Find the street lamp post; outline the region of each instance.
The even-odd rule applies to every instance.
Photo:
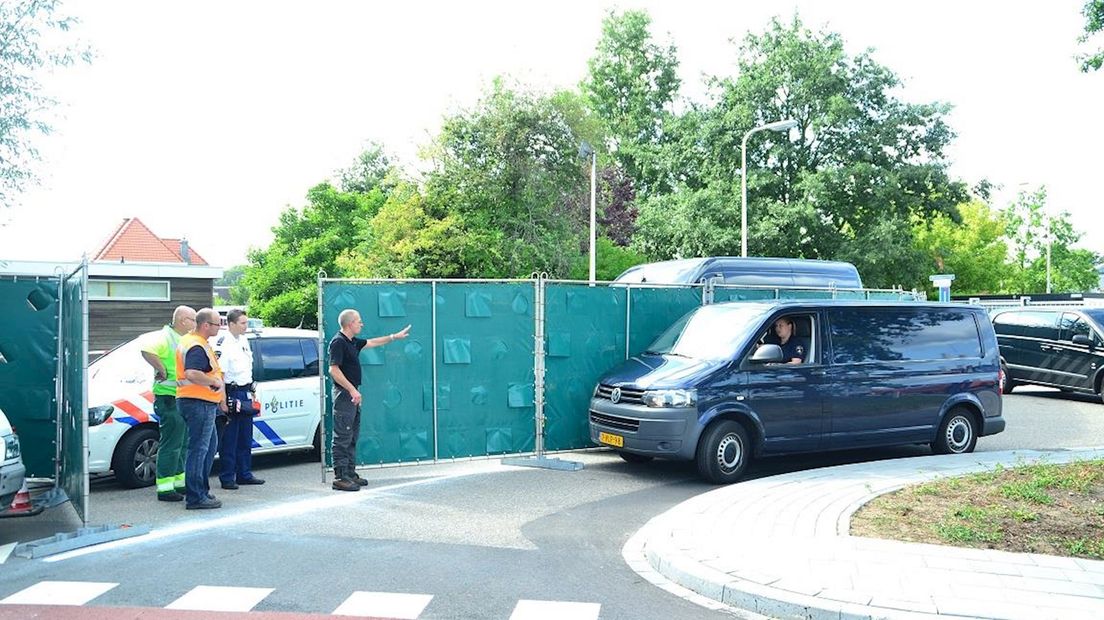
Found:
[[[1052,233],[1052,222],[1051,217],[1047,214],[1047,234],[1046,257],[1046,293],[1050,294],[1052,289],[1051,270],[1051,255]]]
[[[589,282],[592,287],[595,283],[596,279],[596,152],[592,146],[586,141],[582,141],[580,145],[579,152],[580,157],[589,157],[591,160],[591,185],[590,208],[589,231]]]
[[[742,256],[747,257],[748,234],[747,211],[747,160],[746,155],[748,138],[752,135],[761,131],[768,130],[782,132],[798,126],[798,121],[791,119],[774,122],[755,127],[746,133],[743,137],[741,150],[742,156],[741,181],[742,181],[741,244]]]

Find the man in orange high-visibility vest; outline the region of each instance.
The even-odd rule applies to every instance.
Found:
[[[225,390],[217,357],[207,340],[220,330],[220,317],[213,309],[204,308],[197,312],[195,329],[182,337],[177,352],[177,404],[188,430],[188,446],[185,467],[185,508],[190,509],[211,509],[221,507],[221,502],[210,494],[209,477],[218,443],[215,420],[219,410],[226,411]]]

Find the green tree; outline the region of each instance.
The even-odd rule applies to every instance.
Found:
[[[1005,271],[1001,286],[1005,292],[1021,294],[1046,293],[1048,244],[1050,252],[1051,291],[1057,293],[1090,291],[1098,286],[1100,280],[1094,266],[1100,263],[1101,257],[1090,251],[1071,247],[1082,235],[1074,229],[1068,212],[1063,211],[1056,215],[1048,215],[1046,211],[1046,188],[1041,187],[1033,191],[1021,191],[1014,202],[1004,212],[1006,232],[1010,247],[1010,263]]]
[[[337,264],[340,271],[351,277],[415,278],[452,278],[492,272],[502,263],[501,257],[494,252],[502,246],[501,233],[489,230],[470,230],[459,213],[450,213],[436,219],[427,212],[425,199],[413,184],[399,184],[367,225],[372,234],[362,237],[362,243],[340,255]]]
[[[474,108],[447,118],[431,154],[435,167],[426,175],[425,214],[435,221],[455,216],[451,223],[468,239],[490,244],[481,254],[478,273],[471,271],[472,261],[458,266],[460,277],[523,277],[536,270],[565,275],[578,252],[578,239],[582,234],[568,211],[567,198],[586,191],[584,168],[578,157],[578,139],[565,112],[556,105],[562,100],[509,88],[498,79],[489,92]]]
[[[0,206],[10,207],[27,187],[38,180],[33,167],[39,156],[33,142],[37,136],[50,134],[52,127],[47,112],[58,103],[43,91],[38,76],[41,72],[72,65],[79,60],[90,63],[92,55],[89,49],[75,45],[64,45],[56,33],[66,34],[78,21],[74,18],[57,15],[61,0],[11,0],[0,2]]]
[[[669,172],[662,161],[661,150],[667,138],[666,130],[672,116],[670,108],[679,90],[677,51],[673,44],[663,46],[653,41],[649,29],[652,20],[644,10],[630,10],[620,14],[611,13],[603,20],[602,33],[593,57],[588,60],[588,74],[580,87],[590,107],[603,122],[608,133],[606,145],[615,160],[626,170],[638,189],[645,194],[666,192],[670,186]]]
[[[222,304],[241,305],[248,305],[249,301],[248,289],[244,284],[244,277],[249,265],[235,265],[224,270],[223,277],[215,282],[215,286],[220,286],[229,287],[229,299],[220,300]]]
[[[1104,31],[1104,0],[1087,0],[1081,11],[1086,21],[1083,34],[1078,39],[1079,43],[1088,44],[1093,37]],[[1104,63],[1104,47],[1079,55],[1077,59],[1080,63],[1080,69],[1084,72],[1099,70]]]
[[[250,266],[243,281],[251,295],[250,312],[264,319],[267,325],[317,327],[317,274],[322,269],[332,278],[344,275],[337,262],[338,256],[365,241],[359,233],[366,228],[362,223],[375,216],[387,197],[381,189],[374,188],[365,193],[343,192],[324,182],[311,189],[307,195],[307,205],[301,209],[289,208],[282,213],[278,225],[273,228],[274,239],[267,249],[250,251]]]
[[[631,248],[620,245],[607,237],[602,236],[597,238],[595,257],[595,277],[597,281],[612,281],[629,267],[648,262],[647,256]],[[578,259],[571,269],[569,277],[575,280],[589,280],[589,254]]]
[[[917,220],[913,235],[915,244],[928,260],[928,272],[933,273],[955,273],[954,294],[993,294],[1002,292],[1002,282],[1006,269],[1008,246],[1005,240],[1005,220],[1001,212],[995,212],[983,201],[975,199],[958,207],[962,223],[957,223],[945,215],[938,215],[928,220]],[[927,288],[931,282],[924,281],[913,284],[917,288]]]
[[[750,34],[740,47],[738,76],[713,80],[716,95],[711,107],[703,106],[688,111],[690,127],[697,126],[695,136],[681,136],[683,186],[670,197],[641,205],[641,246],[652,257],[695,256],[707,245],[713,253],[739,253],[741,138],[751,128],[782,119],[795,119],[799,126],[787,136],[763,131],[748,142],[749,251],[751,255],[838,259],[854,262],[868,285],[887,286],[920,281],[925,262],[912,242],[913,222],[944,214],[957,221],[956,205],[967,200],[966,185],[949,177],[943,155],[954,134],[943,120],[950,107],[940,103],[912,104],[895,98],[900,82],[893,72],[874,61],[869,51],[849,57],[839,34],[809,31],[796,16],[788,25],[774,19],[763,34]],[[660,222],[669,204],[696,206],[685,213],[682,237],[704,242],[681,244],[646,236],[663,232],[661,226],[644,226],[643,221]]]

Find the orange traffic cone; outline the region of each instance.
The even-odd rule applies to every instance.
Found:
[[[24,480],[21,490],[15,495],[10,508],[10,513],[30,512],[32,509],[30,494],[26,482]]]

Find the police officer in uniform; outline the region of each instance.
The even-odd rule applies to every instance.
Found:
[[[804,338],[793,337],[794,327],[794,323],[792,317],[781,317],[774,322],[774,333],[777,338],[777,344],[782,348],[784,364],[802,364],[808,351],[808,344]]]
[[[243,310],[235,309],[227,314],[227,326],[229,333],[221,335],[215,340],[214,348],[224,375],[226,389],[228,421],[222,435],[219,448],[220,466],[220,481],[223,489],[236,490],[241,485],[264,485],[264,480],[253,475],[251,468],[251,458],[253,434],[253,418],[259,411],[254,407],[255,387],[252,374],[253,357],[248,338],[244,335],[248,326],[248,318]]]

